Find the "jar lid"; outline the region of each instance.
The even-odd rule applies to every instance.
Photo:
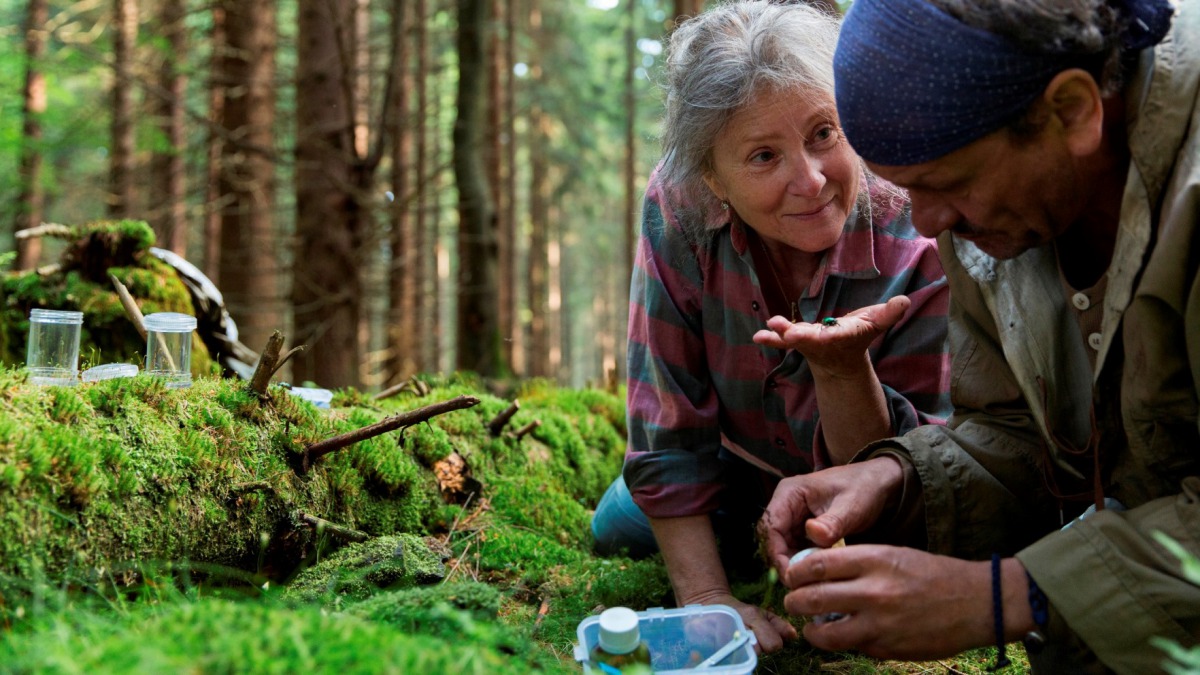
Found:
[[[82,380],[85,382],[94,382],[125,377],[132,377],[137,375],[139,371],[138,366],[134,364],[116,363],[110,363],[96,366],[88,369],[82,373]]]
[[[634,651],[640,642],[640,638],[637,613],[631,609],[623,607],[615,607],[608,609],[601,613],[599,620],[599,646],[605,651],[611,654],[624,654]]]
[[[193,331],[197,325],[195,317],[183,313],[167,312],[151,313],[144,317],[144,326],[148,332],[158,332],[181,333]]]
[[[31,322],[58,324],[67,324],[82,325],[83,313],[79,311],[40,309],[31,309],[29,318]]]
[[[333,396],[333,392],[327,389],[320,388],[300,387],[294,387],[289,390],[290,394],[297,397],[308,401],[318,408],[329,408]]]

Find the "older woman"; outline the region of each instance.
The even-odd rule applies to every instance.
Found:
[[[646,191],[641,239],[632,283],[628,354],[629,445],[623,472],[605,494],[592,521],[598,552],[640,556],[661,550],[679,605],[723,603],[737,608],[764,651],[774,651],[797,633],[783,618],[733,598],[721,555],[754,550],[753,526],[779,479],[846,462],[866,444],[948,416],[949,371],[945,340],[948,291],[934,242],[914,233],[903,193],[868,175],[840,132],[833,95],[832,58],[838,34],[837,19],[806,5],[751,1],[724,3],[680,25],[671,36],[667,64],[664,157]]]

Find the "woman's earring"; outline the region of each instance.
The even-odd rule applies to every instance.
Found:
[[[728,211],[730,207],[730,205],[728,201],[722,200],[721,203],[721,207],[724,211]]]

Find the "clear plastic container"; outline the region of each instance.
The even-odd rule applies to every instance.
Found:
[[[71,386],[77,383],[81,325],[83,320],[83,312],[43,309],[33,309],[30,313],[26,364],[30,375],[29,380],[32,384],[43,385]]]
[[[147,345],[145,370],[147,374],[165,379],[169,388],[184,388],[191,386],[190,360],[192,341],[192,334],[196,327],[197,323],[195,318],[187,314],[167,312],[149,314],[143,318],[147,334]]]
[[[95,366],[82,372],[82,380],[85,382],[95,382],[119,378],[132,377],[136,376],[139,372],[139,368],[136,364],[113,363]]]
[[[294,387],[289,390],[292,395],[308,401],[318,408],[324,409],[328,409],[333,396],[333,392],[327,389],[304,387]]]
[[[640,638],[650,650],[653,673],[685,675],[703,666],[703,672],[740,675],[753,672],[757,664],[757,657],[753,650],[757,640],[733,608],[723,605],[691,605],[675,609],[652,608],[637,613]],[[583,619],[576,629],[578,642],[574,649],[575,659],[581,663],[585,673],[600,673],[600,669],[589,662],[589,655],[599,642],[600,630],[598,614]]]

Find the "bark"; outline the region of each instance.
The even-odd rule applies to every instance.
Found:
[[[134,86],[133,71],[139,20],[137,0],[113,0],[113,54],[114,72],[110,134],[111,142],[108,215],[113,218],[127,218],[134,214],[134,162],[135,142],[133,90]]]
[[[296,190],[296,247],[293,271],[292,307],[297,341],[309,345],[310,350],[294,361],[294,380],[310,380],[329,388],[358,386],[360,357],[359,328],[362,315],[363,287],[361,276],[363,242],[368,218],[357,189],[363,184],[365,167],[354,152],[352,87],[354,74],[345,46],[351,42],[346,32],[352,28],[351,0],[315,1],[301,3],[299,15],[297,93]]]
[[[519,318],[519,283],[518,279],[519,239],[517,234],[516,203],[517,188],[516,155],[517,140],[515,127],[516,111],[516,79],[513,69],[516,59],[518,0],[505,0],[504,84],[506,89],[503,98],[505,112],[503,119],[503,132],[508,142],[503,146],[506,171],[503,177],[502,226],[504,230],[502,242],[508,241],[507,251],[501,248],[500,283],[502,289],[507,289],[509,299],[505,306],[509,309],[508,324],[504,324],[504,314],[501,315],[501,333],[508,339],[510,364],[514,374],[522,375],[527,372],[524,335]]]
[[[636,47],[636,28],[638,3],[630,1],[627,5],[626,48],[627,66],[625,76],[626,151],[624,172],[625,186],[625,198],[623,238],[621,251],[623,255],[621,270],[624,283],[617,285],[618,299],[617,306],[628,306],[629,281],[632,275],[637,235],[637,221],[640,192],[637,168],[637,98],[635,72],[640,66],[640,55]],[[607,314],[598,318],[598,324],[606,330],[601,333],[613,337],[607,330],[615,329],[624,334],[623,325],[610,323]],[[619,374],[623,372],[623,358],[617,359],[615,353],[611,359]],[[609,353],[604,360],[605,366],[600,372],[606,376],[609,370]]]
[[[495,235],[495,213],[483,164],[482,151],[485,99],[484,90],[486,71],[484,39],[487,6],[484,0],[458,0],[458,32],[457,39],[459,66],[457,97],[457,116],[453,133],[453,164],[459,199],[457,318],[457,368],[491,376],[504,371],[499,355],[499,329],[496,282],[498,257]]]
[[[41,149],[42,134],[41,117],[46,109],[46,92],[45,77],[40,68],[46,45],[45,27],[48,15],[48,0],[29,0],[25,35],[26,73],[23,102],[23,119],[21,157],[19,171],[20,191],[17,216],[13,225],[13,234],[40,225],[44,217],[45,193],[42,183],[43,155]],[[13,270],[24,270],[36,268],[41,252],[41,239],[33,237],[14,241],[17,255]]]
[[[282,323],[280,300],[280,274],[274,218],[276,180],[274,155],[276,22],[275,5],[271,0],[222,0],[228,44],[221,65],[224,93],[223,145],[218,191],[222,198],[219,279],[228,310],[238,325],[243,344],[263,344]]]
[[[186,57],[185,6],[183,0],[161,0],[158,33],[165,41],[167,50],[162,59],[155,102],[156,122],[165,141],[166,151],[157,151],[152,158],[152,191],[150,209],[150,218],[159,246],[170,250],[186,258],[188,237],[186,213],[185,154],[187,150],[185,128],[185,100],[187,79],[180,67]]]
[[[505,118],[508,109],[505,99],[507,88],[507,73],[512,69],[507,64],[505,43],[512,36],[504,31],[508,13],[505,0],[489,0],[488,62],[486,151],[485,160],[489,188],[495,203],[495,234],[497,249],[498,330],[501,337],[501,357],[507,368],[511,370],[513,358],[514,290],[512,279],[514,240],[509,204],[513,195],[506,190],[506,174],[512,170],[506,161],[510,156],[507,150],[511,137],[507,136]]]
[[[409,14],[411,3],[406,0],[392,0],[392,16],[391,37],[392,59],[389,75],[395,87],[391,103],[392,199],[390,213],[390,236],[389,241],[391,256],[388,272],[389,305],[387,323],[387,354],[385,384],[394,386],[418,372],[418,335],[413,329],[413,308],[419,281],[413,274],[416,256],[411,184],[413,143],[411,104],[409,93],[413,85],[409,45],[412,20]]]
[[[223,135],[218,131],[225,116],[225,77],[222,71],[227,47],[224,9],[216,3],[212,8],[210,41],[212,50],[208,88],[209,122],[209,131],[206,141],[206,170],[203,230],[204,234],[203,271],[218,287],[222,286],[220,278],[221,208],[220,180],[223,151]]]
[[[429,372],[436,370],[437,335],[431,318],[436,307],[435,260],[434,246],[436,237],[431,232],[431,208],[436,208],[430,183],[434,174],[430,170],[430,156],[436,157],[436,152],[430,153],[430,138],[437,130],[436,116],[431,109],[429,96],[432,55],[428,29],[428,0],[414,0],[414,25],[417,63],[415,77],[417,123],[414,130],[416,145],[416,181],[414,199],[416,210],[412,244],[413,254],[411,272],[408,276],[413,282],[405,296],[405,310],[408,315],[410,329],[418,335],[429,337],[418,345],[416,356],[419,370]]]

